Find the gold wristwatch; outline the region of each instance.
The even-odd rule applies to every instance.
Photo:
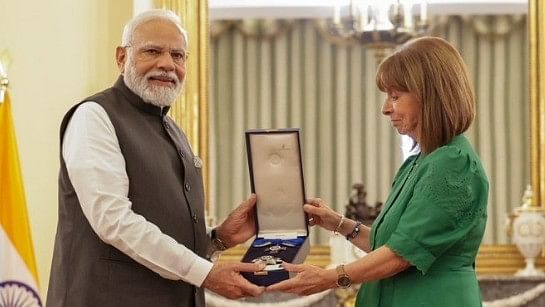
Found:
[[[217,235],[215,227],[211,232],[211,242],[213,246],[216,251],[225,251],[227,248],[223,241],[218,238]]]
[[[337,286],[338,286],[345,289],[350,287],[352,283],[350,276],[348,275],[344,269],[344,264],[340,264],[342,265],[337,266],[336,270],[338,275],[337,280]]]
[[[211,230],[211,238],[210,244],[207,251],[207,256],[212,262],[216,262],[219,258],[222,252],[227,249],[224,243],[218,238],[216,233],[216,229]]]

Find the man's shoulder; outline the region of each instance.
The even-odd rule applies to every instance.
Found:
[[[83,99],[71,107],[65,114],[61,123],[61,131],[63,131],[70,120],[76,111],[76,110],[80,110],[79,112],[89,112],[98,113],[107,112],[108,107],[107,106],[108,102],[114,100],[112,95],[114,95],[114,88],[109,88]],[[85,105],[82,109],[81,107]]]
[[[94,117],[98,116],[101,117],[107,114],[105,110],[100,104],[93,100],[86,100],[76,105],[76,108],[74,112],[74,116],[78,115],[79,114],[88,117]]]
[[[111,87],[104,90],[94,94],[81,100],[80,104],[85,102],[92,101],[102,105],[104,103],[111,100],[111,98],[117,95],[115,88]]]

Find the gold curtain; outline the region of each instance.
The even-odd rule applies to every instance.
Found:
[[[188,31],[189,41],[189,50],[190,56],[187,65],[187,76],[183,93],[178,99],[171,109],[171,116],[182,128],[188,137],[193,150],[203,161],[203,176],[205,191],[208,200],[208,189],[209,185],[208,172],[209,161],[208,154],[208,58],[209,50],[208,0],[155,0],[155,7],[172,10],[180,16],[184,27]],[[206,212],[210,214],[209,202],[206,200]]]

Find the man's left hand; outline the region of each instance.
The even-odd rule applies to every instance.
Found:
[[[256,234],[254,207],[256,203],[256,194],[251,194],[249,198],[240,204],[236,209],[232,211],[224,222],[216,228],[216,236],[229,248],[247,241],[249,239]]]

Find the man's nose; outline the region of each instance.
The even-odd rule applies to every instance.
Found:
[[[157,67],[163,69],[167,71],[171,71],[175,69],[175,64],[173,59],[169,52],[164,52],[158,57],[157,62]]]

